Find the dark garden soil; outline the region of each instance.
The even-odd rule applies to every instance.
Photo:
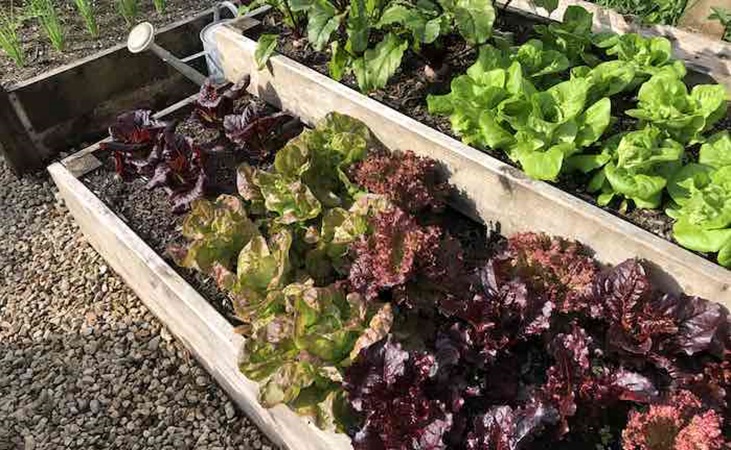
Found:
[[[99,32],[98,38],[92,38],[86,30],[83,20],[77,11],[73,1],[54,1],[66,35],[66,49],[62,52],[55,51],[35,18],[25,18],[18,30],[26,60],[24,67],[18,68],[9,57],[0,50],[0,84],[9,85],[47,72],[125,41],[130,28],[116,9],[115,0],[93,0]],[[137,22],[148,21],[158,28],[183,19],[191,17],[212,6],[214,2],[202,0],[168,0],[166,11],[161,14],[156,11],[151,0],[139,0],[139,11]],[[19,5],[24,4],[19,0],[0,0],[0,10],[9,14],[11,7],[16,18],[29,16]]]
[[[477,59],[477,51],[465,44],[464,40],[457,36],[444,38],[444,48],[437,51],[425,47],[420,55],[407,50],[400,68],[385,88],[366,94],[370,97],[418,121],[454,138],[460,140],[453,132],[448,117],[429,115],[426,105],[426,97],[430,94],[449,94],[451,79],[465,72]],[[555,184],[559,188],[657,235],[671,242],[673,220],[661,210],[638,209],[632,207],[622,211],[618,200],[605,207],[596,205],[596,195],[584,190],[589,178],[583,179],[581,173],[561,177]],[[329,75],[328,64],[329,54],[316,51],[306,44],[306,39],[294,35],[291,29],[283,27],[278,12],[271,12],[264,18],[261,33],[280,34],[278,52],[325,75]],[[495,28],[513,34],[516,42],[521,43],[531,38],[534,23],[530,18],[502,13]],[[632,105],[634,98],[612,98],[615,120],[606,136],[635,128],[636,121],[617,112],[626,109],[622,104]],[[483,151],[505,163],[518,167],[503,152],[488,149]],[[717,124],[713,131],[731,129],[731,117],[728,116]],[[350,74],[340,82],[358,91],[354,75]],[[697,148],[688,148],[690,158],[697,157]],[[444,61],[439,68],[427,59]],[[708,255],[700,255],[712,259]]]

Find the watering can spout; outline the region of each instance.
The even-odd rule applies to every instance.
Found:
[[[166,50],[158,45],[154,42],[155,34],[154,26],[148,22],[143,22],[134,27],[129,34],[127,42],[127,47],[130,52],[135,54],[150,50],[166,63],[170,65],[187,78],[198,85],[204,84],[206,80],[206,76],[202,74],[176,57]]]

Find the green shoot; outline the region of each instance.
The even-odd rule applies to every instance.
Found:
[[[14,62],[19,67],[23,66],[25,61],[23,51],[17,32],[17,23],[12,16],[12,5],[10,9],[11,15],[7,15],[4,11],[0,11],[0,47]]]
[[[53,47],[59,51],[63,51],[65,47],[65,33],[63,29],[56,10],[52,0],[30,0],[30,6],[31,14],[38,19],[41,26],[50,40]]]
[[[157,12],[161,14],[165,12],[167,5],[167,1],[165,0],[153,0],[154,6]]]
[[[138,14],[138,0],[116,0],[117,8],[118,12],[124,19],[129,26],[135,25],[134,24]]]
[[[90,35],[95,38],[98,36],[99,32],[92,3],[92,0],[74,0],[77,9],[79,13],[83,19],[85,23],[86,28]]]
[[[720,8],[712,7],[712,13],[708,18],[717,20],[721,23],[724,28],[723,40],[731,42],[731,10]]]

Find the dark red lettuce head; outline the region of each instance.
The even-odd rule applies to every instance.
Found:
[[[351,366],[346,371],[343,385],[351,407],[363,417],[363,425],[356,434],[353,443],[355,449],[372,450],[389,449],[410,450],[415,448],[433,450],[446,449],[443,437],[451,427],[451,414],[447,413],[445,403],[429,398],[430,384],[436,372],[437,366],[433,356],[423,352],[407,352],[389,337],[362,350]]]
[[[131,111],[118,116],[114,124],[109,127],[109,133],[114,143],[138,145],[129,149],[139,150],[144,147],[148,150],[154,145],[158,136],[168,125],[167,123],[153,119],[153,111],[145,109]]]
[[[508,238],[507,245],[504,251],[493,258],[494,285],[499,286],[518,280],[526,286],[530,295],[540,297],[554,304],[560,312],[580,312],[594,315],[598,314],[597,306],[591,302],[591,287],[598,272],[598,267],[587,248],[577,242],[537,233],[518,233]]]
[[[254,157],[258,160],[262,160],[268,157],[266,144],[275,132],[279,131],[280,125],[292,118],[288,115],[284,113],[267,114],[252,101],[240,114],[226,115],[223,121],[223,125],[226,137],[230,141],[240,149],[244,150],[248,155]]]
[[[247,74],[238,82],[232,86],[228,87],[224,86],[217,86],[209,79],[201,86],[196,104],[195,103],[194,114],[201,124],[207,127],[213,128],[217,128],[222,125],[225,116],[233,113],[234,107],[234,102],[245,94],[250,82],[250,78]]]
[[[558,414],[551,406],[538,402],[534,402],[522,407],[514,409],[509,406],[499,406],[493,407],[483,414],[474,419],[472,431],[468,434],[466,446],[468,450],[516,450],[527,449],[530,442],[548,426],[555,424],[558,419]]]

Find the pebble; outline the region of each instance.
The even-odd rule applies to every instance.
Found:
[[[157,320],[86,242],[47,175],[16,179],[0,156],[0,331],[0,450],[115,448],[132,449],[273,449],[272,445],[244,414],[240,412],[211,378]]]

